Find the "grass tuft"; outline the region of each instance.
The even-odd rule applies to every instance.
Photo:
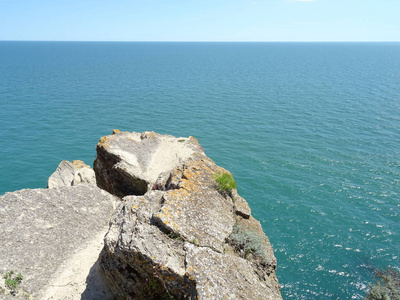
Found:
[[[230,173],[226,173],[218,172],[214,174],[214,177],[217,183],[217,188],[220,193],[227,193],[229,194],[233,191],[231,190],[237,188],[237,186],[232,174]]]

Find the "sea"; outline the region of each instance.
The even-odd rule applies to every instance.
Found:
[[[246,199],[270,240],[277,258],[277,271],[283,299],[363,299],[370,284],[375,282],[374,270],[390,267],[400,269],[400,43],[256,43],[138,42],[22,42],[2,41],[0,45],[0,194],[26,188],[46,188],[47,180],[61,160],[82,160],[91,166],[96,155],[95,147],[100,137],[111,134],[113,129],[125,131],[150,131],[182,137],[195,136],[209,157],[234,174],[239,194]]]

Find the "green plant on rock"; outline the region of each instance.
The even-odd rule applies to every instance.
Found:
[[[267,256],[265,250],[263,239],[263,236],[259,233],[255,231],[243,228],[241,225],[235,224],[232,232],[229,238],[230,242],[239,252],[241,256],[247,259],[252,254],[260,258],[263,262],[267,262]]]
[[[174,240],[182,240],[182,237],[180,235],[173,232],[169,232],[167,235],[168,237]]]
[[[217,184],[217,188],[220,193],[226,193],[231,194],[232,190],[233,189],[237,188],[237,186],[232,174],[230,173],[218,172],[214,174],[214,178],[215,178]]]
[[[400,272],[390,268],[385,271],[376,271],[376,275],[378,279],[374,285],[370,285],[370,288],[365,298],[367,300],[390,300],[394,299],[396,300],[400,300]]]
[[[14,271],[9,271],[3,275],[3,277],[5,280],[5,286],[9,289],[11,294],[14,295],[15,295],[23,278],[22,274],[20,272],[18,275],[14,276]]]

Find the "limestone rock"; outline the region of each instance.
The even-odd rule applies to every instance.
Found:
[[[276,285],[273,278],[272,280],[267,277],[265,281],[260,279],[258,275],[254,272],[251,262],[233,255],[217,253],[206,247],[197,247],[189,243],[185,243],[187,268],[189,277],[196,283],[197,299],[233,299],[231,300],[241,299],[245,300],[250,299],[280,299],[279,289],[276,289]]]
[[[155,221],[167,231],[180,236],[185,240],[192,241],[198,245],[210,247],[217,251],[222,252],[224,242],[231,232],[235,221],[232,206],[232,199],[221,195],[215,188],[213,176],[219,169],[212,160],[203,155],[194,154],[191,158],[187,159],[183,167],[177,167],[174,171],[175,175],[169,176],[171,182],[178,180],[173,177],[180,178],[179,188],[165,191],[163,197],[163,204],[158,213],[154,215]],[[162,179],[162,175],[158,180]]]
[[[238,191],[234,191],[232,195],[232,199],[234,200],[234,207],[236,214],[241,216],[247,219],[251,216],[251,210],[246,200],[240,196],[237,192]]]
[[[109,284],[118,299],[281,299],[279,284],[276,277],[276,261],[269,240],[265,235],[259,222],[252,217],[246,200],[239,196],[235,189],[230,193],[219,193],[214,176],[216,172],[227,172],[205,155],[195,138],[178,138],[151,133],[124,133],[115,131],[114,135],[102,138],[97,147],[98,154],[94,166],[98,185],[119,196],[125,196],[112,217],[101,256],[100,265]]]
[[[127,196],[118,208],[116,213],[111,222],[110,229],[105,239],[105,245],[100,260],[100,264],[102,268],[110,286],[114,291],[117,299],[163,299],[167,295],[179,295],[178,299],[191,299],[190,294],[195,294],[194,285],[186,275],[185,262],[185,252],[183,248],[183,241],[179,238],[167,234],[154,224],[152,216],[160,207],[162,200],[161,192],[151,191],[143,196]]]
[[[92,168],[91,168],[82,161],[78,160],[71,161],[73,162],[66,161],[62,161],[58,166],[55,172],[49,177],[48,182],[48,188],[52,188],[64,186],[73,186],[82,183],[84,183],[96,185],[96,181],[95,174]]]
[[[93,185],[78,185],[71,187],[64,187],[48,189],[21,190],[0,196],[0,273],[3,274],[11,270],[21,273],[24,277],[21,284],[21,291],[17,296],[9,299],[26,299],[28,294],[30,299],[45,299],[40,295],[46,287],[57,275],[60,267],[71,257],[85,247],[92,237],[102,231],[106,233],[108,220],[114,209],[117,198]],[[0,300],[8,297],[5,295],[0,295]]]
[[[160,173],[171,170],[180,164],[193,153],[203,153],[202,149],[195,138],[176,138],[172,136],[162,135],[152,132],[137,133],[122,132],[115,130],[113,135],[102,137],[96,148],[97,152],[97,157],[94,163],[94,168],[98,186],[120,197],[128,195],[143,195],[151,188],[151,184],[156,181]]]

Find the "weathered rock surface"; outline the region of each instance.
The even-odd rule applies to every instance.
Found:
[[[23,273],[24,278],[17,296],[11,296],[4,285],[0,283],[0,299],[67,299],[105,300],[114,299],[281,299],[279,284],[275,275],[276,261],[270,243],[258,221],[253,218],[247,201],[239,195],[235,189],[229,192],[219,192],[215,178],[216,173],[227,172],[205,155],[202,148],[195,138],[177,138],[152,132],[132,133],[114,130],[113,135],[102,138],[97,146],[97,157],[94,163],[95,176],[99,187],[94,186],[93,171],[81,161],[61,162],[55,173],[49,178],[48,189],[22,190],[0,196],[0,275],[10,270]],[[102,246],[101,238],[107,232],[98,262],[96,260]],[[123,199],[111,195],[107,191]]]
[[[230,254],[223,254],[213,251],[209,248],[205,247],[197,247],[190,243],[185,243],[186,257],[186,266],[189,277],[195,281],[197,294],[198,298],[205,299],[279,299],[279,293],[276,289],[276,285],[275,278],[270,278],[267,276],[261,280],[257,273],[254,271],[254,267],[250,261]]]
[[[96,180],[94,170],[87,165],[83,161],[75,160],[71,162],[67,161],[62,161],[58,166],[55,172],[49,177],[48,182],[48,188],[52,188],[64,186],[72,186],[83,183],[96,185]]]
[[[102,137],[97,146],[97,157],[94,163],[94,168],[98,186],[120,197],[128,195],[143,195],[150,189],[152,184],[156,181],[160,173],[171,170],[192,154],[202,150],[194,137],[178,139],[172,136],[162,135],[152,132],[137,133],[121,132],[114,129],[114,134],[109,136]]]
[[[103,188],[118,196],[125,196],[115,212],[110,224],[110,228],[105,238],[105,245],[101,255],[100,264],[108,283],[118,299],[281,299],[279,284],[275,275],[276,261],[269,240],[265,235],[259,222],[253,218],[246,200],[239,196],[236,190],[223,194],[218,192],[214,175],[218,172],[227,172],[206,156],[195,138],[178,138],[160,135],[152,132],[138,133],[124,133],[115,131],[112,136],[103,137],[97,146],[98,155],[94,165],[98,184]]]
[[[26,299],[28,294],[30,299],[48,299],[43,296],[44,289],[58,276],[61,268],[68,268],[67,261],[81,250],[87,247],[88,243],[92,241],[94,236],[107,231],[107,223],[116,205],[117,198],[93,185],[76,185],[78,186],[47,189],[21,190],[0,196],[0,274],[12,270],[24,276],[21,285],[22,290],[14,297],[0,293],[0,299]],[[92,285],[93,277],[90,273],[85,275],[87,282],[85,294],[90,295],[84,299],[105,299],[98,296],[106,293],[97,286],[94,290]],[[73,299],[69,298],[54,297],[53,299]],[[64,287],[71,282],[63,282]]]

